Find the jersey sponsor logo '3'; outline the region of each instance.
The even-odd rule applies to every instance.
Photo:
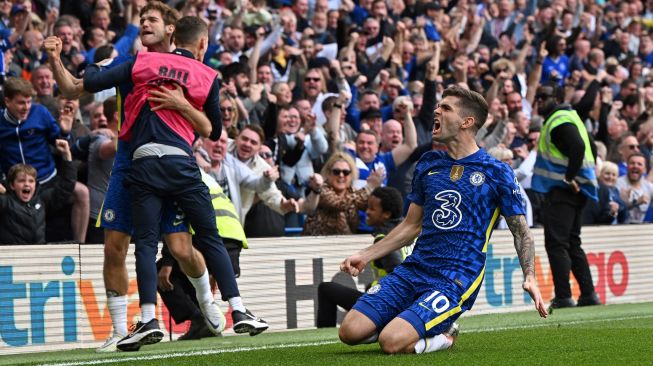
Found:
[[[435,200],[440,204],[440,208],[435,210],[432,215],[432,221],[435,226],[440,229],[446,230],[454,228],[461,222],[462,214],[458,208],[461,202],[461,197],[460,193],[454,190],[444,190],[435,195]]]

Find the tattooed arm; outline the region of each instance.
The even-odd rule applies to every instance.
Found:
[[[546,317],[548,314],[535,279],[535,264],[534,260],[535,256],[534,239],[532,234],[529,228],[524,215],[516,215],[505,218],[508,226],[514,237],[514,243],[524,276],[523,289],[527,291],[535,302],[535,306],[541,317]]]
[[[515,216],[506,217],[507,224],[514,237],[514,243],[518,256],[522,270],[523,270],[524,278],[531,276],[535,277],[534,252],[534,237],[529,229],[524,215],[517,215]]]

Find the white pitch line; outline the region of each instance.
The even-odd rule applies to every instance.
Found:
[[[111,363],[154,360],[189,357],[242,352],[262,350],[326,345],[340,343],[339,341],[318,341],[320,342],[296,343],[261,346],[242,347],[227,349],[192,351],[129,357],[112,358],[86,361],[68,362],[48,364],[42,364],[38,366],[75,366],[98,365]],[[616,321],[653,318],[653,315],[636,316],[602,319],[567,321],[554,322],[535,324],[486,328],[466,330],[462,330],[463,333],[475,333],[492,332],[508,330],[524,329],[546,327],[554,326],[556,324],[573,325],[589,323],[595,323],[611,321]]]
[[[273,349],[278,349],[298,347],[309,346],[318,346],[339,343],[339,341],[322,341],[318,342],[285,344],[261,346],[241,347],[229,349],[207,350],[197,351],[179,352],[154,355],[127,357],[113,358],[87,361],[69,362],[49,364],[42,364],[38,366],[72,366],[95,365],[120,362],[141,361],[164,359],[176,358],[180,357],[199,356],[227,353],[231,353],[251,351]]]

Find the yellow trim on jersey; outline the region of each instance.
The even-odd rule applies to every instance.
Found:
[[[463,294],[459,303],[456,307],[450,310],[445,313],[440,315],[434,319],[426,323],[425,327],[427,331],[440,323],[449,317],[460,312],[463,303],[477,290],[481,283],[484,277],[485,271],[485,265],[477,278],[473,283],[469,289]]]
[[[482,252],[485,253],[487,252],[487,248],[489,243],[490,237],[497,220],[499,216],[500,211],[497,207],[494,212],[489,225],[486,230],[485,241],[484,248],[483,246]]]
[[[484,277],[485,271],[485,265],[477,278],[472,284],[468,290],[463,294],[459,303],[456,307],[450,310],[445,313],[440,315],[434,319],[426,323],[426,329],[427,331],[443,321],[447,318],[461,311],[461,307],[464,302],[477,290]],[[482,252],[486,253],[492,231],[494,227],[499,216],[500,211],[499,208],[496,208],[493,214],[489,224],[486,230],[485,243]]]
[[[103,213],[103,206],[104,200],[103,202],[100,209],[98,216],[96,219],[95,226],[96,228],[100,228],[101,226],[101,220]]]

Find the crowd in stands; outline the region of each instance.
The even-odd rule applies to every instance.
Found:
[[[589,202],[585,210],[585,224],[612,224],[653,222],[653,171],[653,0],[513,0],[168,0],[183,15],[195,15],[205,20],[210,28],[210,46],[203,61],[221,75],[220,108],[224,129],[218,142],[203,138],[195,144],[197,162],[220,186],[233,205],[247,237],[279,236],[284,234],[327,235],[374,232],[366,223],[365,212],[371,192],[378,186],[395,187],[405,199],[410,190],[414,165],[424,152],[442,147],[432,142],[433,112],[445,88],[455,84],[484,94],[490,108],[488,119],[478,134],[476,143],[513,168],[527,199],[528,223],[538,227],[542,196],[530,190],[543,116],[537,112],[536,89],[543,84],[563,87],[566,101],[576,110],[596,144],[599,202]],[[0,164],[4,176],[0,190],[0,228],[17,224],[15,205],[47,206],[43,236],[24,228],[13,232],[29,234],[18,242],[59,242],[102,243],[102,230],[95,228],[112,165],[121,113],[112,90],[67,100],[59,94],[42,45],[45,38],[55,36],[63,40],[62,59],[68,71],[81,78],[86,65],[143,51],[139,40],[140,22],[139,11],[147,0],[0,0],[0,51],[4,109],[0,118]],[[78,169],[74,186],[68,179],[72,168]],[[73,163],[66,161],[70,150]]]

